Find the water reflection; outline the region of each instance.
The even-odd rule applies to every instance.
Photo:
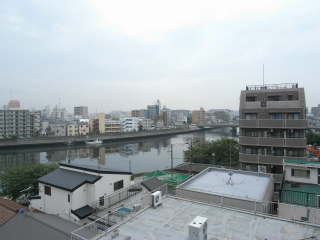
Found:
[[[75,145],[69,146],[63,145],[51,146],[35,147],[16,149],[1,150],[0,155],[0,171],[7,167],[11,167],[16,165],[52,162],[65,162],[89,165],[97,165],[125,171],[131,171],[134,173],[152,171],[158,169],[171,168],[171,145],[172,143],[174,156],[173,164],[176,165],[183,162],[183,151],[187,149],[188,145],[186,143],[189,138],[193,138],[197,142],[202,143],[208,140],[220,139],[222,137],[230,137],[230,129],[223,129],[221,130],[215,130],[160,138],[135,141],[129,141],[103,144],[100,146]],[[233,132],[232,137],[238,141],[238,133]]]

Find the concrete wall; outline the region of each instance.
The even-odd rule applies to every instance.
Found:
[[[24,138],[10,139],[0,139],[0,147],[19,146],[41,145],[58,144],[65,143],[69,141],[83,142],[88,141],[93,141],[96,139],[100,139],[105,142],[114,141],[119,141],[136,139],[158,137],[172,135],[209,130],[207,129],[180,129],[170,129],[155,131],[147,131],[128,133],[101,134],[97,134],[84,136],[49,137]]]

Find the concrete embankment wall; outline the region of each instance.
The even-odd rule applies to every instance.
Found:
[[[103,134],[90,135],[82,136],[54,137],[43,137],[27,138],[5,139],[0,139],[0,148],[7,147],[29,146],[44,145],[49,145],[65,143],[69,141],[76,142],[93,141],[96,139],[104,140],[102,141],[106,142],[119,141],[139,139],[148,138],[160,137],[172,135],[182,134],[208,130],[203,128],[201,129],[172,129],[152,131],[147,131],[127,133]]]

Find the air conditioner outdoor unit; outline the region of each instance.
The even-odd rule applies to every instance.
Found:
[[[189,230],[188,237],[189,235],[189,240],[207,240],[207,218],[201,217],[202,216],[197,216],[188,226],[188,232]]]
[[[268,129],[268,132],[273,132],[273,129]]]
[[[162,203],[161,195],[161,191],[156,191],[155,193],[151,194],[151,205],[154,207],[156,207]]]

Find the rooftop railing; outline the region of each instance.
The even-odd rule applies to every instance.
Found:
[[[273,84],[257,85],[250,85],[246,86],[246,90],[263,90],[280,89],[285,89],[294,88],[298,88],[298,83],[284,83],[280,84]]]

